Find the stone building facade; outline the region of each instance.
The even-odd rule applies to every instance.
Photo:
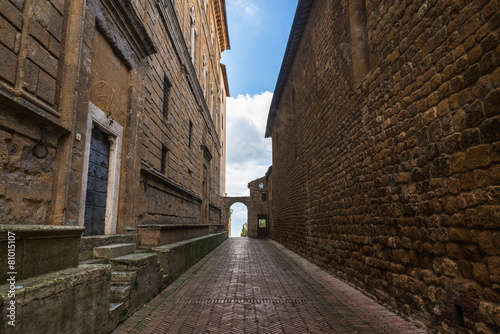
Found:
[[[497,333],[500,329],[500,49],[499,41],[500,13],[498,1],[465,1],[437,0],[417,1],[355,0],[333,1],[300,0],[269,113],[266,135],[273,140],[272,209],[275,239],[354,285],[432,332],[455,333]]]
[[[270,209],[269,205],[270,201],[270,196],[268,180],[268,175],[252,181],[247,185],[250,190],[250,194],[248,204],[248,237],[268,237],[272,236],[272,227],[270,221]]]
[[[224,0],[207,1],[93,0],[77,2],[62,0],[0,0],[0,60],[0,218],[0,223],[86,226],[85,235],[133,232],[142,224],[220,224],[220,195],[224,193],[225,155],[225,102],[229,92],[225,67],[220,62],[221,53],[230,48],[228,36]]]

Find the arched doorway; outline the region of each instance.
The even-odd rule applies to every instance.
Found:
[[[229,233],[229,238],[233,234],[237,233],[241,233],[241,226],[239,227],[239,231],[232,228],[230,221],[230,214],[231,214],[230,210],[233,205],[237,203],[246,207],[247,211],[247,218],[248,216],[249,201],[250,197],[241,196],[243,197],[223,197],[222,200],[223,211],[222,212],[222,223],[226,226]],[[246,221],[248,222],[248,218]]]
[[[237,202],[232,204],[230,208],[230,217],[228,229],[229,229],[230,233],[229,237],[240,237],[242,232],[243,226],[246,223],[248,227],[248,206],[241,202]]]

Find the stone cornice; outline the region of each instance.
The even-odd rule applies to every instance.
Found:
[[[227,18],[225,0],[214,0],[214,7],[219,40],[221,51],[222,52],[226,50],[230,49],[229,35],[228,32]]]

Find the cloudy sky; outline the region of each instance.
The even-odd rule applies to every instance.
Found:
[[[227,99],[227,129],[226,146],[227,158],[226,193],[230,196],[244,196],[249,194],[247,186],[248,182],[263,176],[272,163],[271,140],[264,138],[267,115],[286,46],[297,3],[297,0],[226,0],[226,6],[231,49],[223,53],[221,62],[226,64],[231,97]],[[240,235],[242,225],[247,219],[246,207],[240,203],[233,205],[231,236],[236,237]]]

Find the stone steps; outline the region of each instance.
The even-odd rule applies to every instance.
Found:
[[[114,244],[97,247],[93,248],[93,254],[94,258],[98,258],[110,260],[110,259],[120,257],[129,254],[134,253],[136,249],[135,243],[123,243],[119,244]]]

